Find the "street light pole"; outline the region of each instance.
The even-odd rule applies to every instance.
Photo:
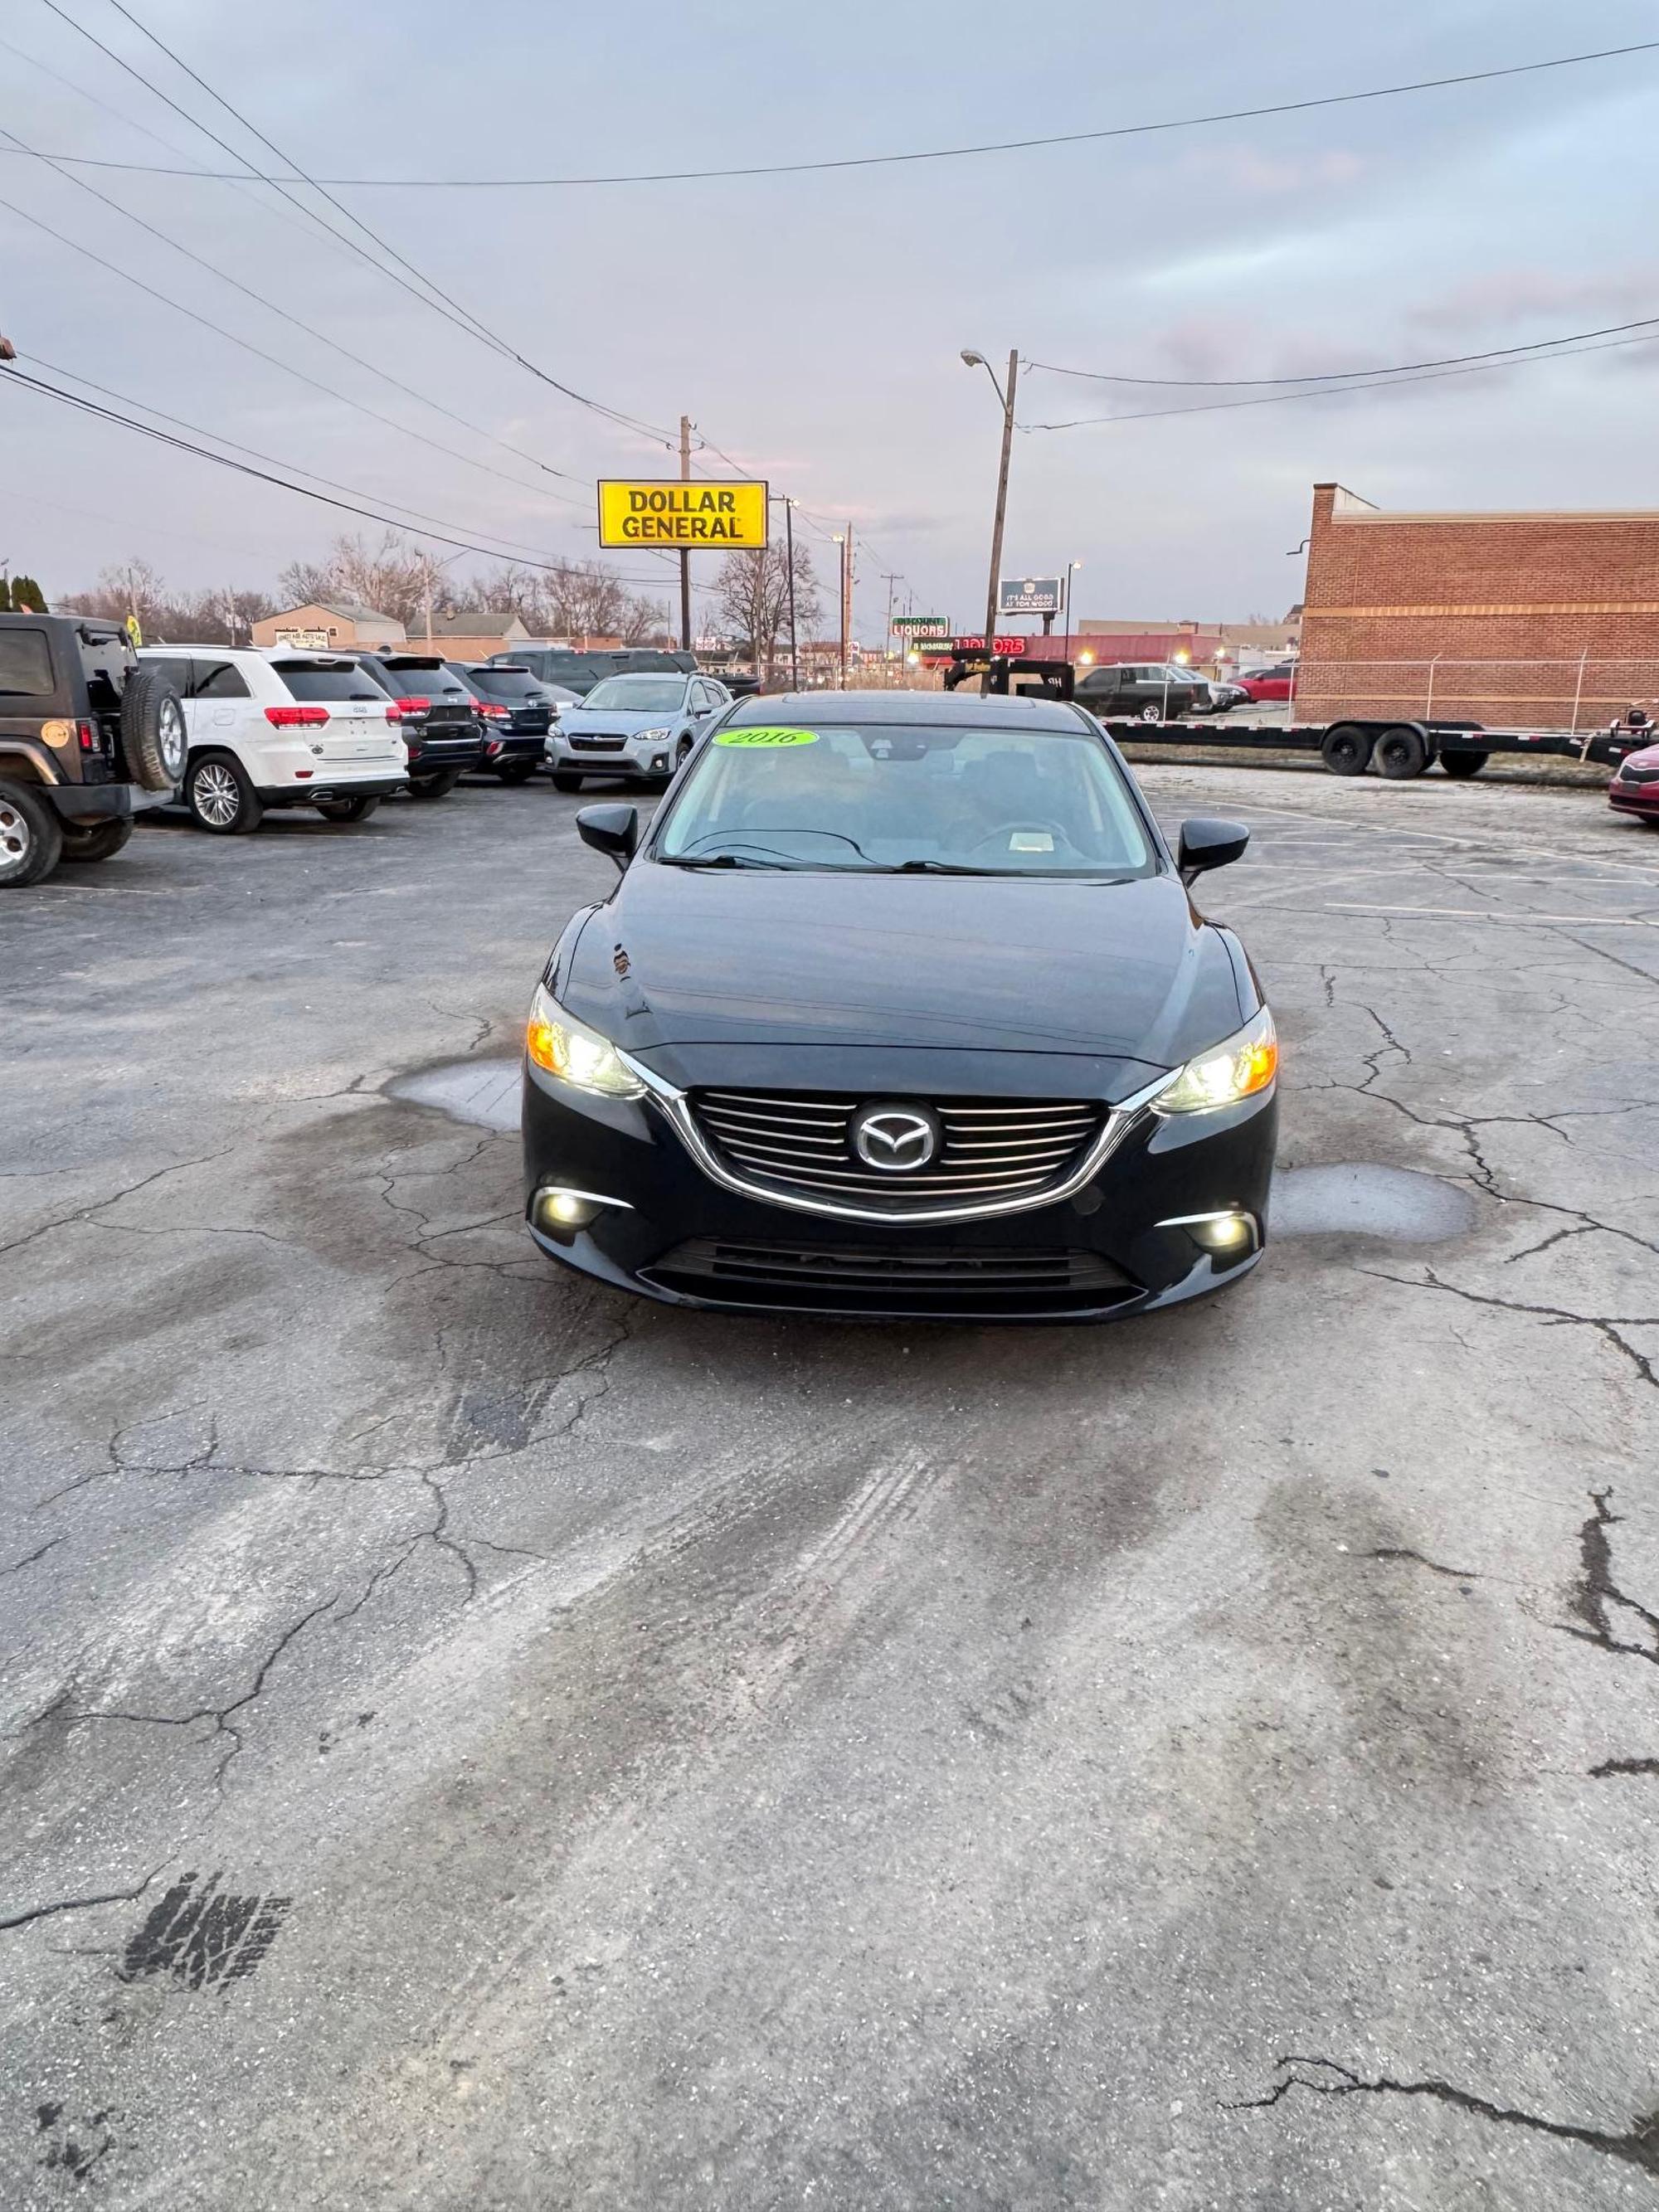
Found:
[[[795,574],[793,529],[793,499],[785,496],[786,514],[787,579],[789,625],[792,691],[799,691],[799,686],[796,611]]]
[[[998,610],[998,597],[1014,416],[1018,356],[1017,349],[1010,351],[1006,392],[982,354],[965,349],[961,355],[965,365],[984,367],[1003,405],[1004,417],[988,590],[985,629],[986,670],[981,683],[981,696],[988,694],[991,688],[993,652]]]
[[[680,586],[681,649],[689,655],[692,649],[689,554],[683,547],[679,553]],[[681,480],[689,482],[690,476],[690,420],[683,414],[679,422],[679,455]]]
[[[1074,571],[1083,565],[1082,561],[1068,561],[1066,570],[1065,610],[1066,631],[1065,635],[1064,657],[1066,662],[1070,663],[1073,628],[1073,613],[1072,593]]]

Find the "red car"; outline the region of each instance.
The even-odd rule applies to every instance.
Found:
[[[1288,701],[1291,695],[1295,675],[1295,664],[1285,663],[1247,675],[1241,675],[1237,680],[1237,687],[1245,692],[1251,702]]]
[[[1608,787],[1608,801],[1614,809],[1636,814],[1659,823],[1659,743],[1630,753],[1620,764]]]

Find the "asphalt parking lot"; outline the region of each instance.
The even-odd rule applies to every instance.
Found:
[[[611,874],[574,836],[574,799],[480,787],[353,828],[289,817],[234,841],[147,822],[120,859],[4,899],[0,1243],[6,1550],[0,1556],[0,2200],[13,2207],[580,2207],[1604,2208],[1659,2202],[1654,1856],[1659,1801],[1659,839],[1582,790],[1367,781],[1157,763],[1139,770],[1160,815],[1235,813],[1253,825],[1251,854],[1199,893],[1247,935],[1286,1049],[1277,1238],[1254,1278],[1225,1297],[1113,1328],[1006,1331],[740,1322],[636,1304],[550,1269],[521,1231],[509,1066],[531,987],[558,925]]]

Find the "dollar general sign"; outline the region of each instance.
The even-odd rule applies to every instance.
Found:
[[[688,549],[727,550],[764,547],[768,538],[768,495],[765,483],[600,480],[598,485],[599,543],[605,548],[629,548],[641,545]]]

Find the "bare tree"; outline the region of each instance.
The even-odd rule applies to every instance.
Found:
[[[720,623],[744,643],[758,672],[769,679],[775,672],[780,637],[787,632],[789,618],[789,567],[784,547],[771,542],[763,548],[728,554],[715,576],[716,611]],[[794,602],[798,633],[808,633],[820,614],[822,600],[808,550],[799,543],[794,549]]]
[[[292,562],[279,576],[279,586],[291,605],[313,602],[362,605],[413,628],[423,616],[426,583],[434,563],[395,530],[386,530],[378,546],[372,546],[360,535],[337,538],[320,563]]]

